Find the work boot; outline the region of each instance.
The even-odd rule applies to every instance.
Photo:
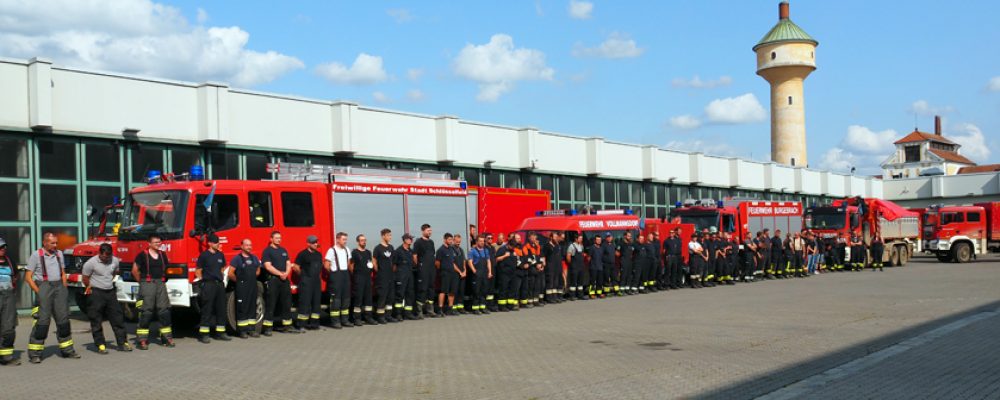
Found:
[[[173,348],[175,347],[175,343],[172,337],[164,337],[161,342],[162,345],[169,348]]]
[[[384,314],[378,314],[376,318],[375,319],[375,323],[378,324],[383,325],[388,323],[388,322]],[[388,319],[392,319],[391,315]]]
[[[224,333],[219,333],[212,337],[216,340],[225,341],[230,341],[232,340],[230,336],[228,334]]]
[[[246,331],[242,330],[240,332],[239,330],[238,337],[241,339],[246,339],[250,336],[249,335]]]
[[[80,359],[81,357],[73,348],[69,348],[62,352],[62,357],[66,359]],[[106,354],[106,349],[105,352]]]
[[[261,334],[267,337],[271,337],[272,335],[272,329],[267,328],[263,328]]]
[[[368,325],[376,325],[379,323],[374,320],[371,312],[366,312],[364,318],[365,324]],[[386,323],[383,320],[382,324]]]
[[[0,365],[11,366],[17,366],[21,364],[21,363],[20,359],[16,359],[9,355],[7,356],[0,357]]]
[[[131,345],[127,342],[125,342],[118,345],[118,351],[123,352],[131,352],[133,349]]]
[[[148,350],[148,340],[143,339],[138,341],[137,348],[140,350]]]
[[[29,356],[29,362],[33,364],[39,364],[42,362],[42,358],[38,355],[33,355]]]
[[[107,346],[102,344],[97,346],[97,352],[100,354],[104,355],[108,354],[108,352],[106,347]]]
[[[354,327],[355,325],[351,323],[350,319],[348,315],[343,315],[342,313],[341,320],[341,325],[346,328]]]
[[[331,328],[337,330],[342,329],[341,323],[339,318],[333,318],[331,322]]]
[[[209,335],[200,335],[198,339],[199,342],[205,344],[209,344],[211,341]]]

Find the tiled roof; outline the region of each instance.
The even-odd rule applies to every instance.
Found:
[[[898,144],[916,142],[929,141],[933,141],[946,144],[957,144],[941,135],[933,134],[915,130],[909,134],[901,139],[897,140],[894,144]]]
[[[946,151],[932,148],[928,150],[946,161],[958,163],[962,163],[974,166],[976,165],[974,162],[963,156],[955,152]]]
[[[984,173],[985,172],[996,172],[1000,171],[1000,164],[991,164],[989,165],[981,165],[977,166],[963,167],[959,169],[958,174]]]

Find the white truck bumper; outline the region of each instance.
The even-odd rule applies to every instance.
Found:
[[[190,307],[193,294],[192,285],[185,279],[168,279],[166,285],[168,298],[171,306],[180,307]],[[117,290],[116,295],[119,302],[134,303],[138,300],[139,292],[139,283],[135,282],[128,282],[124,281],[119,277],[115,283]]]

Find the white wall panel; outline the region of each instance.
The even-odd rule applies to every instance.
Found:
[[[436,147],[435,120],[431,118],[360,108],[352,116],[354,131],[351,136],[358,155],[425,160],[432,162],[436,157]]]
[[[28,127],[28,90],[27,67],[21,64],[9,63],[0,62],[0,89],[4,95],[0,95],[0,126]]]
[[[776,193],[782,193],[782,189],[784,189],[784,193],[792,193],[795,189],[795,176],[793,168],[782,166],[776,164],[772,166],[772,184],[773,186],[772,191]]]
[[[722,187],[730,187],[729,169],[729,159],[725,158],[710,156],[707,155],[701,158],[702,164],[700,170],[700,180],[703,185]]]
[[[673,177],[675,183],[691,183],[691,173],[688,153],[669,150],[660,150],[656,152],[656,175],[655,179],[658,181],[669,181]]]
[[[327,104],[301,101],[229,91],[228,100],[231,108],[228,115],[230,119],[229,127],[230,131],[228,144],[292,150],[301,149],[316,151],[331,152],[333,148],[331,106]]]
[[[608,177],[619,177],[637,180],[642,178],[642,148],[639,146],[609,142],[605,142],[602,148],[602,161],[600,164],[602,168],[601,175]]]
[[[801,179],[801,192],[804,194],[817,194],[822,193],[821,183],[821,172],[807,169],[800,169]]]
[[[544,133],[539,133],[536,142],[537,149],[536,150],[539,160],[538,168],[543,171],[551,172],[560,171],[571,174],[581,175],[586,173],[586,145],[584,139]]]
[[[456,127],[457,130],[453,136],[456,144],[454,148],[455,162],[467,164],[482,165],[485,160],[495,160],[493,166],[504,168],[519,168],[519,144],[518,131],[514,129],[463,122],[459,121]]]
[[[741,189],[762,190],[766,188],[765,184],[764,173],[765,173],[764,164],[745,160],[738,160],[739,164],[739,185]]]

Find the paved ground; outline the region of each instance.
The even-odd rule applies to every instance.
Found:
[[[820,398],[997,398],[1000,394],[1000,288],[1000,262],[995,258],[971,264],[943,264],[921,257],[906,267],[880,272],[837,273],[796,280],[772,281],[710,289],[684,290],[595,301],[577,302],[512,313],[456,317],[336,331],[331,330],[205,345],[189,337],[179,339],[177,349],[153,348],[146,352],[99,354],[84,350],[82,360],[66,360],[52,356],[39,365],[0,368],[0,392],[4,399],[56,397],[61,398],[301,398],[428,399],[753,398],[758,396]],[[76,344],[91,344],[84,320],[74,321]],[[22,319],[16,346],[25,349],[30,320]],[[54,353],[53,333],[48,352]]]

